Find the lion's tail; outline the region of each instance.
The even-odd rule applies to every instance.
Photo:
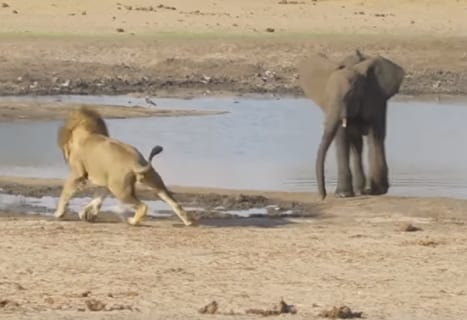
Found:
[[[134,172],[138,174],[143,174],[152,168],[152,166],[151,162],[154,157],[155,156],[163,151],[163,147],[158,145],[154,146],[149,155],[148,160],[148,164],[142,167],[135,169]]]
[[[148,158],[148,162],[151,163],[151,162],[154,157],[155,156],[163,151],[163,147],[159,145],[155,145],[157,146],[154,146],[150,153],[150,154]]]

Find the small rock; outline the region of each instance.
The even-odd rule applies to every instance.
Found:
[[[17,14],[20,13],[16,10],[13,10],[12,12],[13,14]]]
[[[269,27],[267,29],[266,27],[266,32],[272,33],[276,31],[274,30],[276,29]]]
[[[418,240],[417,243],[418,245],[425,246],[435,247],[440,244],[439,243],[433,240],[429,239],[421,239],[423,240]]]
[[[16,302],[8,299],[2,299],[4,300],[0,300],[0,308],[14,307],[18,307],[19,305],[20,304]]]
[[[82,11],[81,14],[82,15],[87,15],[87,12],[86,11]]]
[[[81,297],[89,297],[89,296],[91,293],[91,291],[87,290],[89,291],[86,291],[82,293],[81,292]]]
[[[282,298],[281,301],[277,304],[279,305],[274,306],[274,309],[277,310],[281,313],[285,313],[296,314],[297,312],[296,306],[287,304]]]
[[[122,28],[117,28],[116,31],[120,33],[123,33],[125,30]]]
[[[218,304],[214,299],[212,302],[203,307],[198,310],[199,313],[204,314],[214,314],[217,312],[218,308]]]
[[[54,304],[54,299],[51,297],[47,297],[43,300],[47,303],[50,304]]]
[[[7,3],[2,3],[2,8],[8,8],[9,6],[9,4]]]
[[[128,305],[116,304],[107,308],[106,311],[112,311],[119,310],[117,311],[126,310],[132,311],[134,310],[132,306]]]
[[[295,306],[293,305],[288,305],[282,298],[281,301],[273,306],[272,309],[265,309],[267,310],[254,308],[252,309],[248,309],[244,312],[247,314],[252,314],[264,316],[270,316],[284,314],[296,314],[297,310]]]
[[[205,84],[206,84],[210,82],[211,78],[211,77],[204,75],[203,74],[203,79],[200,81]]]
[[[422,229],[415,226],[409,223],[405,223],[400,226],[400,231],[406,232],[410,232],[421,231]]]
[[[94,299],[88,299],[90,300],[86,300],[85,303],[87,307],[90,311],[100,311],[104,310],[106,305],[102,302],[98,300]]]
[[[330,318],[334,319],[338,318],[342,319],[361,318],[362,316],[362,312],[354,312],[347,306],[336,307],[334,306],[333,308],[329,310],[325,310],[319,313],[318,316],[326,318]]]

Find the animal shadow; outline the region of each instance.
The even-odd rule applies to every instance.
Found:
[[[269,228],[275,228],[295,224],[295,223],[287,218],[281,217],[233,217],[231,218],[202,218],[198,220],[198,225],[201,226],[221,228],[246,227]]]

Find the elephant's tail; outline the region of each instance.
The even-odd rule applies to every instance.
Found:
[[[326,196],[325,180],[324,171],[324,166],[326,155],[330,145],[332,142],[335,136],[340,123],[344,124],[347,122],[342,122],[338,119],[334,121],[326,123],[324,132],[322,136],[320,145],[318,150],[316,162],[316,172],[318,188],[320,196],[324,200]]]

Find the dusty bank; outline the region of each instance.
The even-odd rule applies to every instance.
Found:
[[[49,0],[32,4],[28,1],[20,0],[0,8],[0,94],[113,94],[134,93],[164,96],[179,96],[262,93],[303,95],[297,84],[297,61],[310,52],[318,50],[338,59],[357,47],[370,54],[383,54],[404,66],[408,73],[401,90],[403,94],[467,94],[467,30],[465,2],[452,0],[440,2],[426,0],[412,1],[399,0],[391,2],[391,7],[382,1],[268,1],[264,0],[240,1],[237,6],[227,1],[198,1],[191,3],[180,0],[168,0],[156,6],[148,0],[117,2],[107,0],[96,3],[92,1],[62,4]]]

